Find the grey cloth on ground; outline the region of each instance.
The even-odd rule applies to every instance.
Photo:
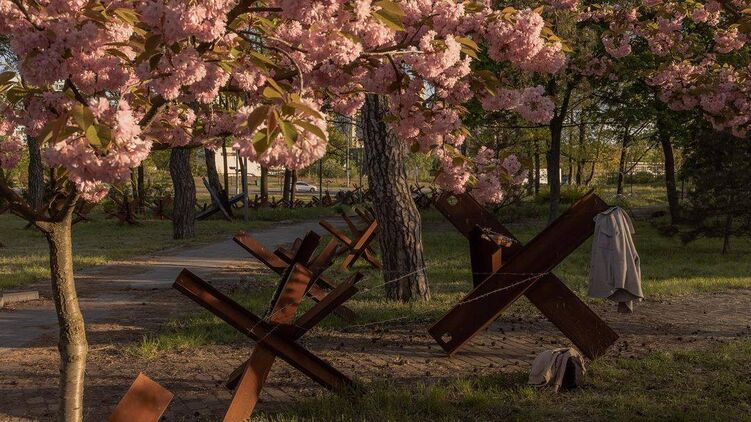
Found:
[[[626,212],[618,207],[613,207],[594,218],[595,228],[591,256],[588,293],[590,297],[608,298],[617,302],[623,302],[631,309],[633,300],[641,300],[643,296],[641,281],[640,260],[632,236],[635,232],[631,220]]]
[[[573,388],[579,385],[586,371],[583,359],[580,353],[576,350],[572,348],[557,348],[559,349],[548,350],[543,352],[537,356],[533,363],[529,378],[528,384],[539,388],[548,387],[556,392],[561,388]]]

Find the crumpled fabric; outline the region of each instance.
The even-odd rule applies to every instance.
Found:
[[[556,392],[563,388],[567,389],[574,388],[579,385],[586,371],[582,355],[576,350],[572,348],[557,348],[559,349],[548,350],[537,356],[533,363],[529,378],[528,384],[538,388],[549,388]]]

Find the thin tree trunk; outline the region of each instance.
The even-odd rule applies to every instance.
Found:
[[[229,199],[227,190],[222,185],[216,165],[216,154],[214,150],[207,148],[204,149],[205,160],[207,171],[207,178],[210,186],[218,193],[223,206],[227,211],[231,213],[231,207],[229,207]],[[212,201],[213,203],[213,196]]]
[[[535,140],[534,164],[534,194],[538,196],[540,189],[540,173],[541,168],[540,155],[539,145],[537,140]]]
[[[421,216],[412,198],[404,163],[407,153],[406,144],[388,133],[383,119],[387,112],[386,99],[368,93],[362,114],[364,131],[364,143],[366,166],[368,173],[370,191],[373,198],[374,209],[379,225],[383,270],[387,299],[406,301],[417,299],[429,300],[430,295],[423,254],[422,241]]]
[[[582,117],[579,123],[578,128],[578,142],[576,166],[576,185],[582,185],[582,173],[585,162],[584,158],[584,151],[586,139],[586,125]]]
[[[291,173],[290,182],[290,191],[289,196],[291,204],[295,202],[296,196],[297,171],[292,169]]]
[[[28,175],[28,197],[29,203],[34,210],[39,210],[43,207],[45,190],[44,171],[41,153],[40,146],[34,137],[28,136],[27,141],[29,152]]]
[[[262,203],[268,202],[268,168],[264,166],[261,166],[260,187],[260,198]]]
[[[145,187],[145,169],[143,163],[137,168],[137,182],[138,204],[138,208],[141,213],[145,210],[145,202],[146,198]]]
[[[625,177],[626,167],[626,160],[627,150],[629,142],[628,127],[626,127],[622,141],[620,150],[619,167],[617,181],[617,189],[616,191],[617,195],[623,194],[623,186]]]
[[[592,163],[589,175],[587,177],[584,182],[585,186],[589,186],[593,178],[595,171],[596,162],[594,161],[592,161]]]
[[[550,148],[547,154],[548,183],[550,190],[548,223],[550,223],[558,217],[560,206],[561,183],[560,176],[561,141],[563,130],[563,126],[569,107],[571,95],[575,86],[575,82],[571,82],[566,85],[560,107],[555,110],[555,114],[549,125],[551,136],[551,141]],[[555,95],[556,86],[556,81],[552,78],[548,92]]]
[[[289,169],[285,169],[284,173],[283,188],[282,197],[284,201],[288,201],[290,198],[290,188],[291,176],[291,172]]]
[[[730,247],[730,237],[732,232],[733,214],[727,214],[726,219],[723,236],[723,247],[722,254],[728,254]]]
[[[670,133],[665,130],[661,130],[658,126],[658,134],[664,157],[665,183],[670,215],[672,224],[676,224],[680,222],[681,216],[681,209],[679,199],[679,194],[677,189],[676,178],[675,160]]]
[[[174,192],[173,217],[173,239],[186,239],[194,237],[195,233],[194,224],[195,220],[196,190],[195,184],[191,170],[191,150],[187,148],[172,148],[170,158],[170,173],[173,183]]]
[[[60,374],[58,420],[62,422],[83,421],[83,402],[85,370],[88,347],[84,323],[77,296],[73,272],[72,241],[72,206],[60,222],[48,223],[40,223],[39,227],[45,234],[50,249],[50,264],[53,301],[55,305],[60,329],[59,333],[58,348],[60,355]]]

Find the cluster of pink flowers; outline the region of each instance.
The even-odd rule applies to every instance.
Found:
[[[496,158],[496,152],[492,149],[482,146],[475,157],[475,161],[477,182],[472,191],[472,195],[480,202],[489,203],[499,203],[504,199],[506,187],[511,184],[521,184],[527,177],[526,171],[522,171],[522,166],[516,155],[511,154],[502,159]]]
[[[20,136],[17,132],[14,131],[12,125],[7,121],[0,121],[0,169],[12,169],[17,165],[21,158],[21,150],[23,146]]]
[[[682,111],[699,108],[710,123],[718,130],[728,130],[741,137],[748,133],[751,122],[751,108],[749,102],[751,91],[751,66],[748,45],[749,34],[742,32],[744,27],[738,19],[751,5],[748,0],[733,0],[724,5],[714,0],[702,2],[683,2],[675,0],[653,0],[644,2],[636,12],[615,7],[604,7],[594,11],[590,10],[585,18],[607,22],[609,30],[604,33],[602,41],[606,50],[615,60],[631,54],[631,47],[626,48],[624,40],[640,38],[646,42],[650,52],[654,55],[656,66],[651,69],[645,69],[643,76],[648,83],[658,89],[660,98],[673,110]]]
[[[326,116],[319,111],[326,105],[343,114],[354,115],[363,105],[366,91],[386,96],[392,109],[388,124],[394,134],[425,152],[434,154],[444,168],[438,182],[457,192],[473,181],[467,161],[456,157],[466,133],[462,125],[463,104],[475,97],[471,66],[478,44],[487,45],[490,57],[527,72],[558,72],[567,62],[560,42],[544,30],[544,20],[537,10],[494,10],[489,1],[472,4],[456,0],[405,0],[381,3],[370,0],[271,0],[262,11],[248,11],[248,3],[236,0],[210,0],[187,3],[181,0],[105,0],[101,3],[81,0],[42,0],[37,3],[0,0],[0,35],[7,35],[20,64],[19,77],[31,88],[25,99],[2,114],[31,135],[50,134],[50,125],[61,123],[72,130],[59,131],[44,153],[49,164],[64,167],[81,192],[92,200],[102,197],[108,184],[122,182],[149,154],[153,141],[175,147],[230,138],[239,153],[268,166],[304,167],[321,158],[326,150]],[[539,87],[502,87],[496,95],[482,99],[493,107],[514,111],[532,122],[544,122],[552,116],[552,103]],[[248,121],[257,107],[269,107],[268,119],[250,128]],[[495,172],[485,172],[481,185],[500,186]],[[549,1],[556,8],[576,8],[578,2],[570,0]],[[219,97],[226,90],[231,98]]]

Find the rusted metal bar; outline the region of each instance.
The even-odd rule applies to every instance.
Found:
[[[224,418],[224,422],[239,422],[247,420],[251,416],[269,372],[276,358],[275,353],[261,342],[255,347],[249,360],[245,363],[243,372],[233,398]],[[312,274],[309,270],[300,264],[295,263],[288,277],[283,281],[279,300],[275,303],[268,321],[279,324],[292,324],[299,305],[311,280]]]
[[[600,356],[617,340],[618,335],[603,321],[557,277],[549,271],[592,234],[594,227],[593,217],[608,208],[606,203],[591,192],[586,195],[528,244],[524,246],[490,213],[468,194],[457,195],[443,194],[436,202],[436,206],[462,234],[471,239],[477,227],[487,228],[515,241],[500,246],[505,264],[501,267],[504,273],[491,276],[462,300],[460,304],[514,283],[523,281],[523,276],[505,273],[547,273],[540,278],[504,291],[489,295],[470,303],[456,306],[428,331],[448,353],[453,353],[487,324],[495,320],[500,313],[522,293],[588,357],[593,358]],[[517,262],[517,256],[523,259]]]
[[[380,268],[380,264],[374,257],[370,256],[366,248],[370,242],[374,239],[378,225],[377,221],[373,221],[364,232],[363,231],[358,239],[352,247],[351,252],[344,260],[341,267],[349,269],[351,268],[359,257],[363,256],[366,261],[376,268]]]
[[[263,320],[229,298],[185,268],[177,278],[173,287],[235,328],[255,341],[262,342],[278,356],[297,369],[323,386],[339,393],[351,390],[354,384],[350,379],[329,364],[298,344],[282,337],[275,333],[275,326]]]
[[[317,247],[320,241],[320,236],[314,232],[310,230],[295,249],[295,253],[287,267],[282,273],[282,280],[285,280],[293,270],[295,264],[307,264]],[[279,283],[277,288],[272,297],[267,316],[271,314],[272,310],[276,307],[276,302],[281,296],[284,283]]]
[[[109,417],[107,422],[157,422],[167,408],[174,396],[172,393],[142,373],[139,373],[137,377]]]
[[[496,272],[501,268],[502,262],[502,251],[500,246],[483,235],[483,231],[481,227],[477,226],[469,233],[470,258],[473,280],[473,286],[476,287],[482,283],[489,275]]]
[[[357,240],[352,240],[325,220],[321,220],[319,224],[341,242],[350,251],[342,265],[343,268],[349,269],[361,255],[369,264],[375,268],[380,268],[380,263],[377,258],[368,252],[366,248],[375,237],[378,224],[374,221],[362,232]]]
[[[244,232],[241,232],[233,237],[233,240],[244,249],[275,272],[280,273],[284,271],[288,266],[288,264],[276,255],[267,250],[262,244],[257,241],[249,234]]]
[[[351,276],[343,283],[338,286],[299,318],[294,325],[279,327],[279,333],[286,338],[295,341],[316,325],[335,310],[340,309],[342,304],[357,293],[358,289],[355,286],[363,277],[361,273],[356,273]],[[230,389],[234,389],[237,385],[240,378],[246,369],[247,361],[244,364],[234,370],[231,374],[226,385]]]

